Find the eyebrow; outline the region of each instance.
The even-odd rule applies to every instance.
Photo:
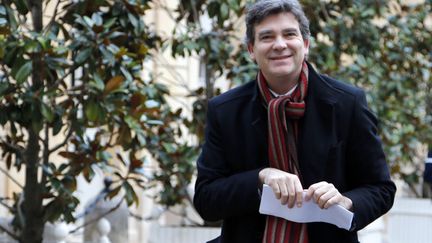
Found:
[[[271,30],[262,30],[264,31],[260,31],[258,34],[258,37],[263,36],[268,34],[272,34],[274,32]]]
[[[287,29],[283,29],[282,32],[296,32],[300,31],[296,28],[285,28]]]
[[[275,31],[268,29],[267,30],[263,30],[259,32],[258,33],[258,37],[268,34],[271,34]],[[296,32],[297,34],[298,30],[297,28],[286,28],[281,31],[285,33],[288,32]]]

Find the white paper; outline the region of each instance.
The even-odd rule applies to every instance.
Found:
[[[300,208],[295,205],[292,209],[286,205],[282,205],[279,199],[277,199],[272,190],[268,185],[263,185],[263,188],[259,213],[284,218],[288,220],[301,223],[316,222],[324,222],[336,225],[338,227],[348,230],[350,229],[353,217],[353,213],[339,205],[334,205],[326,209],[321,209],[313,200],[305,201],[304,199],[306,192],[303,193],[303,200],[302,205]]]

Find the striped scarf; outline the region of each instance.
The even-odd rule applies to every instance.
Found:
[[[268,125],[269,133],[268,142],[269,162],[270,166],[296,175],[301,179],[297,154],[298,123],[298,119],[304,115],[305,108],[305,104],[304,100],[307,92],[308,82],[308,68],[306,62],[304,62],[297,87],[291,95],[283,96],[276,98],[272,96],[262,72],[259,72],[257,79],[260,91],[268,111]],[[263,243],[308,243],[306,225],[289,221],[284,219],[272,216],[267,216],[265,229]]]

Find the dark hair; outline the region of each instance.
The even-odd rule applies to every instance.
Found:
[[[284,12],[292,13],[299,23],[300,32],[304,40],[309,40],[310,37],[309,22],[300,4],[297,0],[257,0],[257,2],[248,7],[246,17],[246,43],[254,43],[255,39],[255,32],[254,27],[266,18],[267,16]]]

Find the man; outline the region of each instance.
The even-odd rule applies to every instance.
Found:
[[[395,185],[391,180],[380,140],[377,135],[376,118],[368,109],[363,91],[316,72],[306,60],[309,49],[309,23],[298,1],[292,0],[262,0],[252,5],[248,10],[246,20],[248,49],[251,57],[257,64],[260,70],[255,81],[229,91],[209,101],[205,143],[197,164],[198,173],[194,203],[197,210],[204,219],[210,221],[223,220],[221,236],[211,242],[247,243],[298,242],[358,242],[356,232],[389,210],[393,204]],[[350,232],[326,223],[313,223],[301,224],[270,216],[258,214],[260,199],[259,191],[264,183],[269,185],[279,200],[288,207],[301,207],[303,200],[312,200],[324,209],[338,203],[355,214]],[[302,198],[303,189],[307,197]]]

